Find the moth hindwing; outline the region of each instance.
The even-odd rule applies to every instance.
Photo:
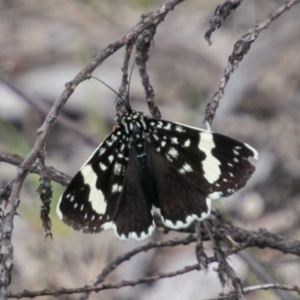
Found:
[[[73,178],[60,199],[57,208],[58,215],[64,222],[75,229],[90,233],[112,228],[120,239],[142,239],[148,237],[153,231],[155,227],[153,215],[158,214],[163,224],[169,228],[176,229],[188,227],[196,220],[203,220],[209,216],[211,209],[211,200],[217,199],[223,196],[229,196],[244,186],[256,168],[248,161],[249,156],[258,159],[258,152],[253,148],[246,144],[225,136],[178,123],[155,119],[145,116],[141,113],[131,110],[126,113],[120,120],[114,131],[105,139]]]

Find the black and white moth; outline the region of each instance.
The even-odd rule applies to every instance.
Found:
[[[57,208],[57,214],[65,223],[76,229],[88,233],[93,233],[112,228],[119,239],[143,239],[151,235],[155,227],[153,215],[157,213],[163,224],[172,229],[187,228],[193,221],[206,219],[211,213],[211,200],[231,195],[244,186],[256,168],[248,160],[249,156],[258,159],[258,152],[249,145],[220,134],[165,120],[154,119],[133,110],[129,109],[118,121],[118,124],[94,152],[72,180],[60,199]]]

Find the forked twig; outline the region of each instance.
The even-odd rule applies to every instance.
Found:
[[[227,66],[224,71],[224,75],[221,80],[218,89],[214,95],[208,103],[206,107],[205,113],[205,117],[204,121],[212,124],[214,118],[221,99],[223,98],[226,86],[229,80],[231,75],[235,70],[244,57],[248,52],[252,44],[257,38],[261,31],[268,28],[271,23],[294,5],[299,3],[299,0],[294,0],[292,1],[286,1],[286,3],[280,7],[273,13],[268,15],[267,19],[257,24],[254,29],[250,30],[237,41],[234,46],[234,49],[229,59]]]

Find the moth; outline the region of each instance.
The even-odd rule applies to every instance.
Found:
[[[141,240],[151,235],[155,228],[154,214],[158,215],[162,223],[167,227],[175,230],[188,227],[195,221],[201,221],[209,217],[211,210],[211,201],[234,193],[245,185],[256,168],[247,160],[252,157],[258,160],[258,152],[247,144],[217,133],[174,122],[152,118],[129,108],[126,113],[118,119],[118,123],[114,130],[108,135],[74,177],[60,198],[57,208],[57,213],[61,220],[76,230],[80,230],[86,233],[93,233],[112,228],[118,238]]]

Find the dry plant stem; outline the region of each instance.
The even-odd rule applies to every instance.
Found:
[[[134,286],[139,284],[152,282],[155,281],[166,278],[169,278],[184,274],[192,271],[199,270],[199,264],[194,264],[196,265],[187,266],[182,269],[172,272],[164,273],[160,273],[157,275],[131,281],[126,281],[124,280],[118,283],[114,284],[104,284],[98,287],[91,286],[87,286],[79,288],[69,289],[60,288],[59,290],[54,291],[46,290],[48,289],[37,291],[28,291],[26,290],[20,293],[16,294],[10,293],[9,296],[11,298],[18,298],[27,297],[31,298],[39,296],[51,295],[56,297],[60,295],[66,294],[70,294],[86,292],[98,292],[103,290],[112,289],[118,289],[124,287],[130,286]],[[235,253],[241,249],[236,248],[226,252],[226,255],[231,255],[229,254]],[[208,262],[211,263],[216,261],[215,257],[208,258]],[[136,254],[136,250],[132,250],[132,254]],[[174,241],[169,241],[173,244],[174,244]]]
[[[270,284],[265,284],[253,286],[248,287],[243,289],[244,294],[249,294],[252,292],[264,290],[268,290],[272,289],[276,290],[296,292],[299,296],[300,294],[300,287],[295,285],[293,286],[285,285],[274,283],[268,283]],[[235,295],[231,292],[229,293],[216,298],[210,299],[206,299],[209,300],[233,300]]]
[[[66,186],[70,183],[71,177],[59,171],[52,167],[46,167],[46,176],[59,183],[65,186]],[[19,166],[24,160],[24,157],[15,154],[11,154],[7,152],[1,152],[0,150],[0,162],[5,162],[15,166]],[[42,175],[42,172],[41,167],[38,163],[34,163],[29,169],[28,171],[29,173]]]
[[[122,82],[119,90],[121,94],[122,93],[125,91],[127,91],[128,83],[129,85],[128,78],[128,72],[130,59],[131,57],[134,44],[135,41],[126,46],[123,65],[122,68],[123,77],[122,75]]]
[[[7,289],[10,282],[11,271],[13,266],[13,246],[11,242],[11,238],[13,229],[13,221],[14,213],[19,203],[19,196],[24,181],[30,169],[35,162],[39,155],[41,150],[45,147],[47,139],[55,123],[60,111],[79,83],[89,78],[93,71],[108,57],[137,37],[144,29],[154,24],[157,25],[163,21],[167,13],[184,0],[169,0],[151,12],[144,16],[136,26],[126,34],[105,48],[100,54],[96,55],[92,61],[71,81],[67,83],[65,89],[59,98],[55,101],[42,126],[38,129],[36,141],[32,150],[17,169],[17,174],[14,180],[10,197],[8,203],[3,209],[2,230],[0,239],[1,243],[0,258],[0,300],[7,300]]]
[[[123,114],[127,112],[127,108],[124,102],[125,100],[128,105],[129,103],[129,99],[128,92],[129,94],[128,87],[129,83],[128,82],[128,71],[130,59],[132,52],[133,46],[135,42],[135,40],[132,41],[132,42],[126,45],[124,60],[122,68],[122,74],[123,72],[121,85],[119,89],[119,93],[122,98],[118,97],[116,101],[116,114],[119,119]]]
[[[204,224],[207,228],[207,231],[211,231],[214,253],[214,254],[219,265],[217,269],[218,276],[223,287],[226,285],[230,286],[232,285],[234,289],[235,298],[238,300],[244,300],[244,296],[243,294],[241,280],[236,274],[234,270],[227,261],[227,257],[221,246],[221,241],[225,239],[221,236],[223,231],[219,227],[217,222],[212,222],[213,226],[209,226],[209,222],[204,222]],[[237,248],[241,248],[238,246],[237,244]]]
[[[177,271],[165,273],[161,273],[157,275],[131,281],[124,281],[114,284],[104,284],[98,287],[87,287],[68,289],[61,288],[61,289],[54,291],[46,290],[48,289],[37,291],[33,291],[35,292],[24,290],[26,291],[16,294],[12,294],[14,293],[9,294],[9,298],[21,298],[25,297],[32,298],[39,296],[43,296],[50,295],[56,297],[61,295],[72,294],[76,294],[84,292],[99,292],[103,290],[117,289],[129,286],[134,286],[145,283],[149,283],[154,282],[158,280],[166,278],[170,278],[184,274],[189,272],[198,270],[199,268],[198,264],[194,265],[188,266]]]
[[[45,163],[46,150],[43,148],[40,153],[39,160],[39,165],[41,169],[40,185],[37,190],[38,194],[39,193],[42,204],[40,211],[40,215],[46,239],[49,235],[52,239],[51,225],[52,225],[50,217],[49,218],[52,193],[51,181],[50,179],[47,175],[47,171]]]
[[[115,284],[104,284],[98,287],[86,287],[70,289],[61,289],[54,291],[46,290],[48,289],[37,291],[28,291],[26,290],[20,293],[12,294],[14,293],[9,294],[9,298],[16,298],[20,299],[25,297],[32,298],[49,295],[56,297],[61,295],[70,294],[80,293],[85,292],[99,292],[103,290],[113,289],[117,289],[129,286],[133,286],[144,283],[148,283],[162,279],[169,278],[181,275],[189,272],[198,270],[200,266],[196,265],[188,266],[180,270],[174,272],[164,273],[149,277],[133,281],[123,281],[119,283]],[[251,292],[261,290],[278,289],[296,292],[300,295],[300,287],[295,285],[294,286],[282,285],[274,283],[270,283],[272,284],[267,284],[250,287],[243,289],[243,294],[248,294]],[[236,299],[234,293],[230,293],[210,300],[231,300]]]
[[[218,5],[215,11],[214,15],[210,20],[210,24],[209,28],[206,32],[204,37],[210,45],[212,44],[211,39],[210,41],[211,35],[216,29],[221,27],[222,21],[226,19],[229,15],[231,13],[241,4],[243,0],[225,0],[225,1],[222,5]]]
[[[286,1],[286,3],[280,7],[272,14],[268,14],[268,19],[264,21],[257,24],[254,29],[248,31],[248,33],[244,35],[235,43],[233,52],[229,58],[228,64],[224,72],[224,75],[220,82],[219,87],[212,98],[207,105],[205,112],[205,117],[204,121],[212,124],[214,118],[220,101],[224,94],[225,88],[229,80],[231,75],[237,67],[249,50],[252,44],[257,38],[259,34],[262,30],[267,29],[272,22],[276,19],[283,13],[289,9],[294,5],[299,3],[299,0],[295,0],[293,1]]]
[[[273,283],[269,283],[271,284],[265,284],[248,287],[244,289],[244,292],[245,294],[249,294],[251,292],[261,290],[278,289],[283,290],[297,292],[298,295],[300,295],[300,287],[295,285],[294,286],[284,285]]]
[[[180,245],[189,245],[189,244],[194,242],[195,240],[194,236],[192,235],[188,235],[188,236],[182,239],[175,239],[167,241],[161,242],[150,242],[147,244],[143,246],[136,248],[133,250],[123,255],[118,257],[108,264],[97,277],[90,286],[96,286],[104,281],[107,276],[112,272],[120,265],[124,262],[129,260],[134,256],[142,252],[146,252],[151,249],[155,249],[165,247],[172,247]],[[82,294],[79,299],[82,300],[87,299],[89,292]]]
[[[206,254],[204,250],[202,235],[202,226],[201,222],[197,222],[195,226],[197,241],[196,247],[195,250],[196,257],[199,264],[200,269],[207,271],[208,269],[207,255]]]
[[[95,280],[93,285],[74,289],[66,289],[62,288],[54,291],[47,290],[33,291],[25,291],[15,294],[11,293],[9,297],[14,298],[31,297],[35,297],[43,295],[51,295],[56,296],[64,294],[85,293],[93,291],[98,292],[102,290],[121,288],[127,286],[133,286],[148,282],[152,282],[160,279],[174,277],[189,272],[200,269],[198,263],[194,265],[186,267],[177,271],[168,273],[161,273],[157,275],[132,281],[124,281],[114,284],[105,284],[97,287],[93,286],[100,283],[114,270],[122,263],[134,256],[143,251],[147,251],[154,248],[170,246],[175,246],[181,244],[185,245],[198,240],[195,236],[189,236],[180,240],[173,240],[165,242],[150,243],[144,246],[140,247],[117,258],[104,269]],[[280,252],[294,254],[300,257],[300,242],[298,241],[279,236],[279,235],[270,233],[265,230],[251,231],[235,227],[230,224],[218,224],[220,230],[228,233],[237,242],[241,242],[240,246],[233,247],[229,250],[223,252],[225,257],[250,247],[269,248],[280,250]],[[207,263],[217,262],[217,258],[215,256],[207,258]],[[230,298],[222,298],[226,300]]]
[[[161,118],[161,114],[154,100],[155,96],[153,88],[150,83],[149,76],[147,73],[147,69],[146,65],[149,58],[149,49],[153,40],[154,36],[156,32],[156,27],[157,26],[153,25],[148,28],[144,30],[139,36],[137,40],[136,51],[136,62],[139,68],[139,72],[145,92],[149,110],[150,113],[153,118],[159,119]]]
[[[118,257],[106,266],[93,282],[93,286],[95,286],[103,282],[108,275],[115,270],[118,266],[124,262],[129,260],[130,259],[134,256],[142,252],[146,252],[151,249],[155,249],[165,247],[172,247],[180,245],[189,245],[189,244],[194,242],[195,240],[194,236],[192,235],[188,235],[188,236],[182,239],[175,239],[167,241],[161,242],[150,242],[147,244],[143,246],[136,248],[133,250],[129,252],[124,255]]]

